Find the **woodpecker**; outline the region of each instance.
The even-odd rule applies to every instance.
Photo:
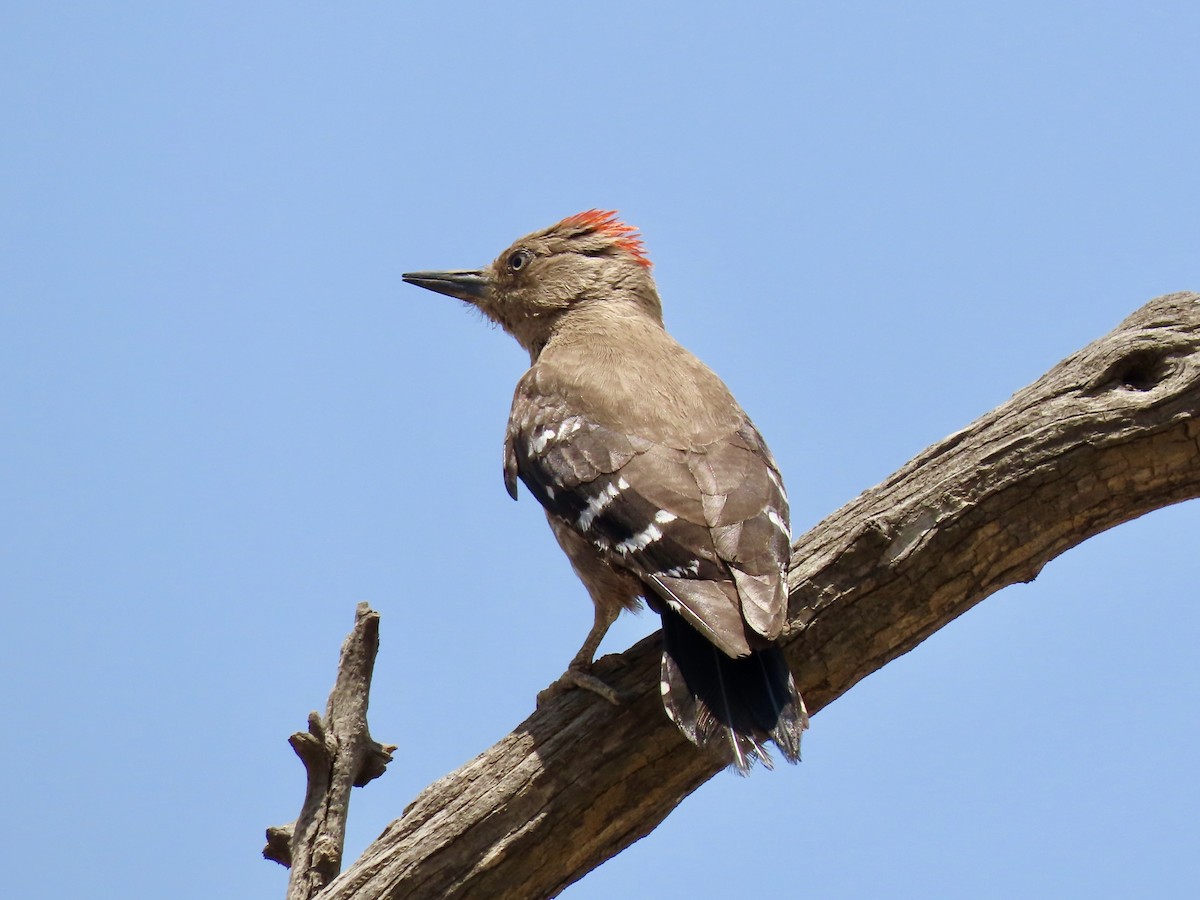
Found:
[[[761,435],[718,376],[672,338],[664,328],[661,304],[639,233],[611,211],[589,210],[519,239],[485,269],[404,273],[403,281],[468,302],[513,336],[530,355],[530,367],[516,386],[504,442],[503,473],[507,492],[516,500],[519,480],[542,505],[553,533],[594,603],[594,625],[555,689],[578,685],[619,703],[617,693],[590,671],[601,639],[622,609],[637,609],[641,598],[662,618],[661,696],[667,714],[688,739],[745,775],[755,759],[773,765],[764,743],[771,739],[789,762],[797,762],[808,714],[777,641],[785,625],[790,538],[789,509],[780,472]]]

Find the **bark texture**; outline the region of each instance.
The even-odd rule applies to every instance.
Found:
[[[787,654],[811,711],[818,710],[999,588],[1033,579],[1047,561],[1096,533],[1169,504],[1200,495],[1200,294],[1180,293],[1154,299],[1108,335],[1077,352],[1000,407],[925,451],[881,484],[860,495],[798,540],[793,548]],[[321,893],[321,899],[426,897],[534,898],[551,896],[653,829],[684,797],[718,772],[718,766],[687,743],[662,712],[658,694],[659,638],[655,635],[597,663],[598,675],[635,699],[617,709],[584,690],[559,695],[479,757],[425,789],[346,872]]]
[[[378,649],[379,615],[365,603],[358,604],[354,628],[343,643],[335,685],[329,697],[324,719],[313,711],[308,718],[308,731],[294,733],[288,741],[305,766],[307,777],[306,795],[298,819],[287,825],[268,828],[264,857],[291,867],[286,900],[307,900],[317,895],[340,872],[351,786],[362,786],[383,774],[395,747],[381,745],[370,737],[366,718],[373,668]]]

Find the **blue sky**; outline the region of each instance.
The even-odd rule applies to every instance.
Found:
[[[109,892],[126,898],[283,896],[285,871],[258,859],[264,827],[293,818],[303,795],[302,769],[284,741],[325,698],[356,601],[368,599],[384,616],[371,716],[375,736],[401,745],[389,774],[353,798],[348,854],[352,859],[422,788],[508,733],[573,654],[591,621],[590,606],[529,497],[513,505],[500,482],[500,441],[522,351],[455,302],[400,283],[404,270],[478,266],[522,234],[589,207],[617,208],[643,231],[673,333],[723,375],[767,437],[788,479],[796,531],[809,527],[939,438],[987,411],[1155,295],[1199,287],[1200,7],[1193,3],[905,3],[586,4],[6,3],[0,13],[0,284],[1,703],[6,713],[6,891],[23,899]],[[1194,501],[1116,528],[1050,564],[1035,583],[999,593],[815,717],[801,766],[710,781],[655,832],[563,894],[572,900],[682,892],[712,898],[742,891],[826,898],[1185,896],[1200,877],[1195,572],[1200,510]],[[651,614],[622,619],[603,647],[617,652],[656,626]]]

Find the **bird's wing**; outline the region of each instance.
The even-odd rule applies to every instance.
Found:
[[[780,634],[786,618],[786,568],[789,556],[788,505],[778,470],[758,432],[747,418],[735,432],[696,449],[676,449],[590,421],[559,397],[521,397],[519,388],[505,443],[505,483],[515,498],[518,477],[550,513],[575,530],[611,565],[635,574],[647,588],[647,597],[669,605],[729,656],[740,656]]]

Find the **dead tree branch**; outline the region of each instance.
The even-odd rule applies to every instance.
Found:
[[[1032,580],[1049,559],[1107,528],[1200,493],[1200,295],[1181,293],[1154,299],[1105,337],[1074,354],[997,409],[923,452],[886,481],[859,496],[800,539],[794,547],[788,655],[811,710],[820,710],[855,684],[997,590],[1012,583]],[[427,788],[362,856],[321,894],[322,900],[418,897],[550,897],[654,828],[685,796],[715,774],[717,768],[685,741],[660,710],[657,675],[659,643],[656,635],[598,664],[604,679],[636,699],[618,709],[585,691],[568,692],[538,711],[478,758]]]
[[[335,685],[329,697],[324,719],[313,711],[308,718],[308,731],[295,733],[288,741],[304,764],[307,775],[306,796],[298,819],[287,825],[268,828],[264,857],[291,867],[286,900],[306,900],[317,895],[340,872],[351,786],[363,786],[384,773],[395,747],[381,745],[370,737],[366,718],[373,668],[378,649],[379,615],[364,602],[357,606],[355,624],[342,646]]]

